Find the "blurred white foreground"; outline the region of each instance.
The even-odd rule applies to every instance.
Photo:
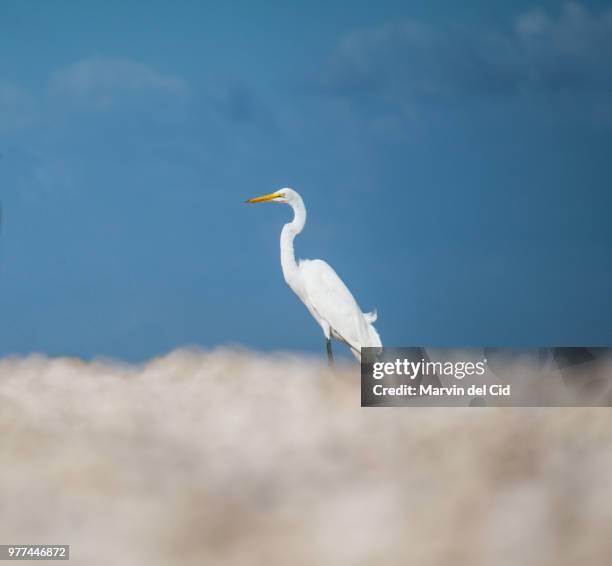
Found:
[[[316,359],[219,350],[211,353],[179,351],[139,367],[109,363],[35,357],[0,360],[0,543],[71,544],[71,564],[304,565],[424,565],[483,566],[608,564],[612,553],[612,417],[609,409],[360,409],[358,366],[351,363],[332,373]]]

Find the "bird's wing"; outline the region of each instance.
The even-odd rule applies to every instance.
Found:
[[[321,260],[302,260],[299,265],[303,278],[305,291],[310,305],[316,312],[331,328],[333,333],[358,352],[361,347],[368,345],[368,325],[360,308],[350,291],[334,270],[325,262]]]

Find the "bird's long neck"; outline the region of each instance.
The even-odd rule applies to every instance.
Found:
[[[294,290],[298,283],[298,269],[294,251],[294,247],[293,243],[296,236],[303,230],[306,220],[306,210],[302,200],[300,199],[295,203],[290,203],[294,213],[294,217],[292,221],[284,225],[281,234],[280,242],[281,256],[281,264],[285,280]]]

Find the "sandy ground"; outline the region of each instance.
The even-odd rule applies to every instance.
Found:
[[[89,565],[231,565],[424,565],[483,566],[609,564],[612,553],[612,414],[610,409],[360,409],[358,367],[350,363],[332,374],[316,359],[219,350],[210,353],[178,351],[140,367],[112,363],[33,357],[0,360],[0,543],[71,544],[71,563]]]

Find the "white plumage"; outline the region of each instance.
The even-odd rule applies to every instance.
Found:
[[[294,217],[290,223],[285,224],[282,230],[280,242],[281,252],[281,264],[285,281],[301,300],[321,327],[326,340],[328,356],[331,363],[332,358],[330,341],[332,337],[346,344],[357,358],[360,359],[360,348],[365,347],[383,347],[380,338],[372,323],[377,319],[377,312],[363,313],[350,291],[331,266],[322,260],[301,260],[296,262],[293,245],[295,237],[303,230],[306,220],[306,210],[301,196],[295,191],[289,188],[283,188],[277,192],[248,200],[251,203],[271,201],[288,204],[293,209]]]

